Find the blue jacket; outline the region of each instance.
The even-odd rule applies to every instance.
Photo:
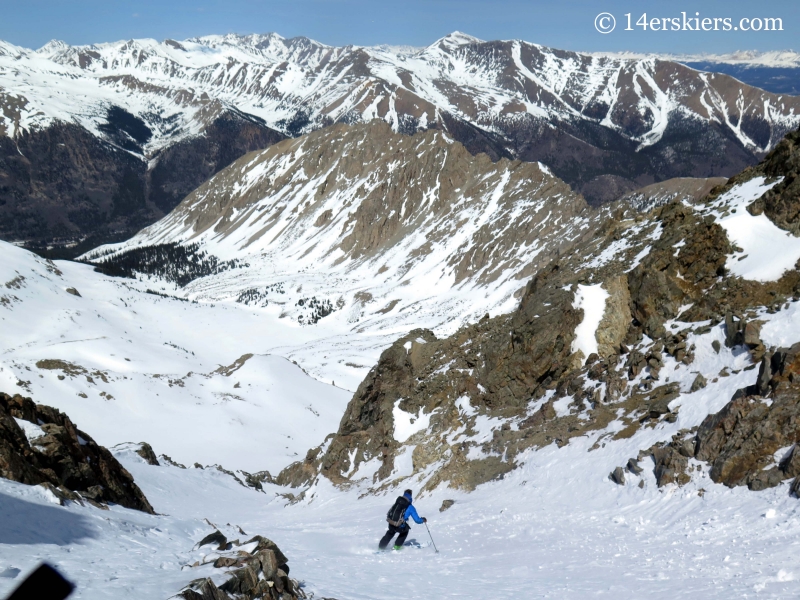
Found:
[[[408,522],[412,518],[418,524],[423,524],[424,522],[418,515],[416,510],[413,505],[409,504],[404,514],[404,519]],[[411,503],[412,499],[411,495],[407,494],[404,494],[404,497]]]

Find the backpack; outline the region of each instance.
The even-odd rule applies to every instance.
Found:
[[[411,503],[408,499],[403,496],[397,498],[394,504],[387,513],[387,521],[391,526],[400,527],[405,524],[405,511]]]

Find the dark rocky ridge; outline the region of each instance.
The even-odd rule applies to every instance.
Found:
[[[139,131],[137,140],[116,126],[105,132],[107,139],[97,137],[79,125],[58,122],[42,130],[25,130],[15,138],[0,136],[0,239],[11,241],[26,241],[33,250],[52,243],[59,245],[91,237],[74,251],[67,249],[51,257],[73,257],[101,243],[125,239],[167,214],[190,192],[211,176],[247,152],[267,147],[285,137],[256,118],[237,111],[227,111],[208,124],[200,135],[167,146],[155,157],[148,157],[154,164],[151,169],[136,142],[143,140]]]
[[[665,322],[678,316],[701,333],[709,325],[728,323],[730,345],[743,345],[758,361],[766,352],[750,316],[758,306],[779,311],[789,298],[800,298],[800,271],[788,270],[778,281],[762,283],[730,275],[725,268],[728,253],[734,251],[723,228],[709,215],[704,201],[695,210],[675,201],[643,216],[621,204],[597,228],[594,238],[582,241],[536,274],[529,284],[515,314],[482,320],[441,341],[428,331],[413,331],[388,348],[355,393],[336,432],[322,449],[311,450],[304,461],[291,465],[278,476],[277,482],[299,486],[322,474],[335,483],[344,483],[359,464],[375,458],[381,465],[372,482],[388,484],[400,444],[394,438],[393,410],[397,402],[403,411],[416,415],[421,408],[430,416],[431,432],[409,439],[416,444],[412,458],[415,473],[435,463],[443,464],[424,486],[430,490],[443,481],[467,489],[500,476],[515,466],[515,456],[528,447],[567,443],[571,437],[607,427],[621,407],[625,428],[612,437],[630,437],[636,430],[662,419],[675,419],[668,405],[680,391],[660,379],[665,353],[684,365],[693,362],[693,348],[685,343],[686,335],[666,329]],[[582,320],[582,311],[571,306],[576,284],[601,284],[610,295],[597,334],[601,354],[585,357],[571,350],[576,325]],[[469,433],[472,420],[456,401],[464,397],[478,414],[510,420],[481,446],[485,459],[467,460],[470,443],[449,444],[446,433],[464,425]],[[794,441],[795,421],[784,423],[787,405],[791,415],[800,405],[798,390],[794,384],[781,388],[772,419],[784,440]],[[762,163],[734,180],[739,183],[770,169],[772,177],[786,172],[778,165],[793,164],[800,150],[792,144],[795,133]],[[686,454],[668,449],[653,449],[660,484],[676,481]],[[785,207],[780,215],[796,215],[797,198],[787,176],[772,205]],[[628,246],[603,266],[587,266],[612,244],[621,242]],[[571,413],[557,417],[552,403],[569,395],[573,398]],[[765,457],[774,445],[753,445],[742,452]],[[528,402],[541,398],[544,402],[534,414],[527,413]],[[650,245],[649,253],[631,270],[632,258]],[[714,201],[727,186],[715,189],[707,202]],[[762,423],[763,410],[751,413],[755,423]],[[749,482],[747,468],[734,481]],[[795,226],[797,216],[786,217],[787,227]],[[660,238],[653,240],[655,229],[661,228]],[[705,460],[718,460],[710,450]],[[750,414],[739,406],[733,412]]]
[[[87,500],[98,505],[112,503],[153,514],[153,509],[126,469],[104,447],[100,446],[87,434],[77,428],[67,416],[56,409],[34,403],[31,399],[0,393],[0,476],[29,485],[43,485],[49,489],[61,500]],[[15,418],[40,426],[44,435],[29,441]]]

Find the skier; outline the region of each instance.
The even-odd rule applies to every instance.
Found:
[[[407,489],[402,496],[398,497],[395,503],[387,514],[388,530],[379,543],[379,548],[382,550],[386,548],[395,534],[399,534],[394,547],[395,551],[401,549],[410,531],[410,527],[407,521],[412,517],[417,524],[427,523],[427,519],[419,517],[416,510],[412,504],[412,490]]]

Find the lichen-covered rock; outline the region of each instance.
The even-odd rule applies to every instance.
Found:
[[[96,503],[112,503],[150,513],[155,512],[128,472],[107,449],[95,443],[89,435],[78,429],[66,415],[51,407],[35,404],[31,399],[0,393],[0,476],[26,484],[50,484],[54,490],[65,490],[56,494],[59,498],[71,498],[67,492],[75,492],[81,497]],[[39,427],[41,434],[29,440],[15,419],[29,422]]]

